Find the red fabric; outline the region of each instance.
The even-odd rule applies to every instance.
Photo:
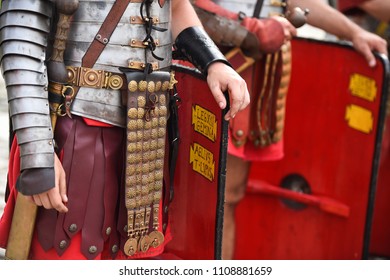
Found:
[[[4,212],[0,220],[0,247],[5,248],[8,240],[9,231],[10,231],[12,217],[17,195],[17,192],[15,187],[16,181],[20,173],[20,153],[19,148],[16,142],[16,137],[15,137],[11,147],[10,154],[8,173],[8,182],[10,189],[10,195],[8,199],[7,203],[4,209]]]
[[[87,118],[83,118],[85,123],[90,126],[108,127],[113,127],[113,125],[105,123],[95,120],[94,120]]]
[[[272,18],[258,20],[257,18],[245,17],[242,22],[242,25],[248,29],[248,31],[256,35],[256,36],[259,41],[259,47],[261,52],[268,53],[274,53],[280,49],[284,42],[284,31],[282,26],[280,22]]]
[[[256,36],[259,41],[260,51],[267,53],[273,53],[279,50],[284,42],[284,31],[282,25],[276,20],[271,18],[267,19],[260,19],[249,17],[245,17],[242,22],[242,26],[248,29],[248,31],[252,33]],[[194,3],[197,7],[220,16],[234,20],[238,20],[238,14],[225,9],[210,0],[196,0]]]
[[[225,9],[211,1],[212,0],[196,0],[195,2],[194,0],[194,5],[204,10],[229,19],[238,20],[238,14]]]
[[[228,151],[229,154],[237,157],[247,161],[271,161],[280,160],[284,155],[284,148],[283,139],[276,143],[268,146],[264,148],[255,147],[251,141],[247,141],[247,143],[240,147],[236,147],[231,140],[230,130],[229,132]]]
[[[87,258],[82,254],[80,250],[82,241],[80,232],[73,237],[70,245],[64,253],[60,257],[57,253],[54,248],[47,251],[44,250],[40,244],[36,235],[35,234],[32,241],[31,250],[31,259],[36,260],[87,260]],[[144,258],[150,258],[155,257],[163,253],[165,246],[172,238],[170,230],[168,226],[165,236],[164,244],[156,248],[150,248],[148,252],[137,256],[137,259]],[[106,242],[104,251],[93,260],[112,260],[110,249]],[[120,251],[115,258],[115,260],[119,260],[134,259],[125,255]]]
[[[354,8],[355,8],[359,5],[369,0],[338,0],[338,9],[343,12],[344,12],[349,9]],[[386,0],[382,0],[384,1]]]
[[[19,148],[17,144],[16,137],[11,145],[9,164],[9,173],[8,177],[10,189],[10,195],[4,210],[3,215],[0,220],[0,247],[5,248],[7,244],[17,193],[15,186],[18,177],[20,173],[20,159]],[[31,246],[30,254],[30,259],[51,260],[81,260],[86,259],[85,254],[83,254],[81,250],[82,246],[82,231],[72,237],[69,247],[59,256],[53,247],[45,251],[38,240],[38,231],[36,229]],[[137,259],[142,258],[151,258],[163,253],[165,246],[172,238],[169,223],[165,235],[165,239],[163,244],[157,248],[150,248],[148,252],[144,253],[137,253]],[[109,243],[110,239],[107,239],[102,253],[97,255],[95,259],[112,259]],[[116,255],[115,259],[130,259],[122,253]],[[161,216],[163,211],[159,211],[160,215],[160,220],[162,220]],[[98,121],[94,126],[100,126]],[[160,232],[161,230],[162,225],[160,225]],[[161,204],[159,209],[162,209]],[[37,226],[39,222],[37,219]],[[43,216],[37,216],[38,218]]]

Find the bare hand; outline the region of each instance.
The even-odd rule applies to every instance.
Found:
[[[32,196],[32,199],[35,204],[39,206],[43,206],[46,209],[55,209],[59,212],[64,213],[68,211],[66,204],[68,200],[66,193],[66,181],[65,172],[60,161],[55,154],[55,162],[54,166],[55,174],[55,187],[43,193]]]
[[[387,43],[384,39],[379,36],[375,34],[362,29],[360,32],[357,32],[353,35],[351,40],[355,49],[361,54],[362,54],[367,61],[370,67],[374,67],[376,64],[376,60],[373,51],[376,51],[385,55],[388,55],[387,50]]]
[[[280,16],[274,16],[270,18],[272,18],[276,20],[282,25],[284,33],[284,42],[286,42],[290,41],[293,37],[297,35],[297,31],[295,27],[292,24],[292,23],[285,18]]]
[[[250,102],[250,98],[246,83],[244,79],[235,71],[227,65],[221,62],[215,62],[210,65],[208,69],[207,81],[210,89],[216,101],[221,109],[225,109],[227,102],[223,93],[223,92],[228,91],[230,99],[230,109],[225,116],[225,120],[229,120],[232,118],[234,118],[237,113],[245,108]]]

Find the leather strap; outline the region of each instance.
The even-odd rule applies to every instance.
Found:
[[[263,4],[264,1],[262,0],[257,0],[257,1],[254,12],[253,17],[256,18],[260,18],[260,15]]]
[[[125,0],[121,1],[115,1],[111,9],[106,18],[102,24],[97,34],[82,58],[82,66],[88,68],[92,68],[95,63],[109,41],[112,34],[117,26],[119,21],[131,0]],[[71,117],[70,109],[71,105],[81,87],[75,86],[73,88],[73,93],[71,96],[67,95],[65,97],[65,111],[68,116]]]
[[[131,0],[120,0],[122,1],[116,0],[113,5],[105,20],[100,28],[93,41],[86,52],[82,60],[82,66],[85,67],[92,68],[95,63],[103,50],[109,41],[112,34],[117,26],[119,21],[127,7],[130,1]]]

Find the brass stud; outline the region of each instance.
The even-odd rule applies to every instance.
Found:
[[[159,109],[159,115],[162,116],[166,116],[167,114],[167,107],[165,106],[161,106]]]
[[[137,118],[138,112],[139,111],[135,108],[130,108],[128,111],[128,117],[133,119]]]
[[[137,134],[134,132],[129,132],[128,135],[127,139],[129,140],[127,141],[134,142],[135,142],[137,137]]]
[[[162,86],[162,91],[164,91],[164,92],[168,90],[169,86],[169,82],[167,81],[165,81]]]
[[[95,254],[97,251],[97,247],[95,246],[90,246],[89,249],[89,253],[91,254]]]
[[[128,88],[130,92],[135,92],[137,89],[137,82],[135,81],[130,81],[128,85]]]
[[[164,137],[166,132],[165,128],[159,128],[158,131],[158,137],[160,138]]]
[[[148,91],[152,93],[155,92],[155,83],[152,81],[151,80],[148,84]]]
[[[59,247],[61,249],[65,249],[65,248],[67,245],[67,241],[66,240],[62,240],[61,242],[60,240]]]
[[[144,117],[145,113],[145,109],[143,108],[138,108],[138,112],[137,116],[140,120],[141,119]],[[142,121],[141,123],[143,123]]]
[[[157,81],[155,86],[155,90],[157,91],[161,91],[160,90],[162,86],[162,82],[161,81]]]
[[[160,127],[165,127],[167,122],[165,117],[160,117],[159,119],[159,123]]]
[[[68,229],[69,231],[69,232],[73,233],[77,231],[78,228],[76,224],[71,224]]]
[[[152,127],[153,128],[157,128],[158,126],[158,122],[157,118],[153,118],[151,122],[152,124],[151,123]]]
[[[145,107],[146,103],[146,101],[145,97],[141,96],[139,96],[138,99],[138,106],[141,107]]]
[[[244,131],[242,130],[237,130],[236,132],[236,136],[241,137],[244,135]]]
[[[159,169],[163,168],[163,160],[159,159],[155,161],[155,165],[157,169]]]
[[[127,198],[128,198],[130,199],[135,197],[136,193],[134,189],[132,188],[131,188],[127,190],[126,194]]]
[[[130,199],[126,200],[126,207],[130,209],[132,209],[136,208],[136,200],[134,199]],[[123,231],[127,232],[127,227],[126,225],[126,230]]]
[[[131,153],[131,152],[135,152],[136,150],[136,144],[134,143],[130,143],[127,148],[127,151]]]
[[[160,99],[159,97],[160,101],[160,104],[165,105],[166,103],[166,98],[164,94],[160,95]]]
[[[113,245],[111,249],[112,253],[117,253],[119,248],[118,245]]]
[[[127,128],[131,131],[133,131],[137,129],[137,121],[135,120],[129,120],[128,123]]]
[[[163,172],[161,171],[156,171],[155,174],[155,179],[158,180],[162,180],[163,178]]]
[[[93,74],[89,74],[87,79],[89,79],[87,80],[92,82],[96,80],[96,76]]]
[[[147,87],[147,82],[145,81],[140,81],[139,84],[139,89],[141,92],[146,91]]]

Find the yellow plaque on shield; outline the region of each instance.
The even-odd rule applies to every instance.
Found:
[[[215,176],[215,162],[213,153],[205,148],[201,145],[197,143],[192,143],[194,144],[190,146],[190,164],[192,164],[193,170],[206,178],[210,181],[212,182],[214,180]]]
[[[356,73],[351,75],[350,79],[349,88],[350,91],[353,96],[356,96],[369,101],[372,102],[375,100],[377,93],[377,88],[376,81],[373,79]]]
[[[369,134],[373,130],[373,126],[374,120],[373,115],[371,111],[359,106],[352,104],[346,107],[346,109],[345,118],[348,124],[348,126],[361,132]]]

